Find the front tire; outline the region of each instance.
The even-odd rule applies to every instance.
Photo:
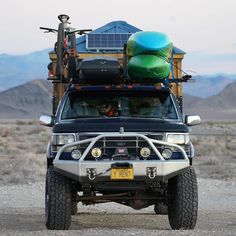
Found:
[[[198,207],[198,192],[196,175],[194,169],[190,167],[186,169],[180,174],[170,179],[168,185],[168,216],[170,225],[172,229],[192,229],[196,226]]]
[[[47,171],[46,180],[45,203],[45,215],[46,227],[51,230],[65,230],[69,229],[71,222],[71,196],[70,181],[65,177],[54,171],[53,166],[50,166]]]
[[[71,197],[71,215],[76,215],[78,210],[77,203],[77,192],[72,192]]]

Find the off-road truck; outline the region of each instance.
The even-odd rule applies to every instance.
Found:
[[[183,116],[178,98],[172,93],[171,84],[180,83],[187,79],[179,78],[174,81],[174,77],[156,85],[150,84],[133,83],[127,75],[126,68],[113,58],[99,58],[84,60],[77,59],[77,53],[71,53],[76,50],[73,39],[70,48],[63,44],[62,49],[58,49],[60,41],[55,47],[55,51],[51,53],[52,63],[49,67],[50,79],[54,82],[53,116],[42,115],[40,119],[41,123],[52,128],[52,136],[47,149],[47,166],[45,200],[45,215],[47,228],[60,230],[69,229],[71,222],[71,215],[77,214],[77,203],[80,202],[85,205],[90,205],[109,202],[114,202],[129,206],[137,210],[153,205],[156,214],[168,214],[169,222],[172,229],[193,229],[196,223],[198,207],[198,195],[196,175],[192,166],[194,154],[194,149],[189,136],[190,126],[199,124],[201,119],[197,116]],[[61,22],[57,33],[63,32],[63,37],[70,36],[72,31],[64,26],[68,20],[67,16],[60,16]],[[64,89],[60,99],[58,89],[59,85]],[[62,63],[58,62],[59,57],[63,58]],[[88,74],[84,75],[89,67]],[[69,67],[67,63],[72,63]]]

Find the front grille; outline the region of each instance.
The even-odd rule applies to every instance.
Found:
[[[144,139],[137,137],[104,137],[95,143],[94,147],[99,147],[102,151],[102,156],[98,159],[101,160],[141,160],[143,159],[140,154],[140,149],[143,147],[149,147],[149,145]],[[83,133],[79,135],[79,141],[95,137],[100,134],[93,134]],[[151,138],[157,140],[163,140],[163,134],[144,134],[149,138]],[[148,160],[154,160],[158,159],[158,158],[151,149],[151,154]],[[80,149],[83,153],[89,144],[90,143],[85,143],[87,144],[82,144],[80,145]],[[125,150],[125,154],[121,155],[117,154],[117,150],[121,148]],[[89,152],[85,159],[86,160],[95,160]],[[160,150],[162,149],[162,145],[155,144],[156,147]]]

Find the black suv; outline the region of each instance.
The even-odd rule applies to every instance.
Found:
[[[144,85],[131,85],[127,84],[115,85],[94,85],[94,86],[71,84],[65,93],[58,107],[56,117],[46,116],[41,116],[40,120],[42,124],[52,127],[52,137],[48,146],[47,157],[48,168],[46,182],[46,225],[48,229],[69,229],[71,222],[71,215],[76,214],[78,201],[87,205],[111,201],[138,209],[154,205],[155,214],[168,214],[170,224],[173,229],[193,229],[197,219],[198,199],[197,180],[192,164],[192,159],[194,155],[194,150],[189,137],[190,130],[188,126],[200,124],[199,116],[187,116],[183,119],[178,103],[168,87]]]

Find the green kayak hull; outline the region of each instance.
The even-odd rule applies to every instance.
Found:
[[[127,42],[127,54],[130,58],[131,57],[142,54],[150,54],[157,55],[164,58],[168,58],[168,56],[172,49],[173,45],[173,44],[170,39],[166,34],[160,32],[146,31],[141,31],[131,35]]]
[[[154,83],[160,81],[160,79],[164,79],[169,76],[170,70],[170,63],[169,63],[165,60],[155,55],[149,55],[143,54],[145,55],[138,55],[131,58],[128,63],[128,73],[131,78],[138,82],[144,82],[146,81],[147,83],[154,82]]]

